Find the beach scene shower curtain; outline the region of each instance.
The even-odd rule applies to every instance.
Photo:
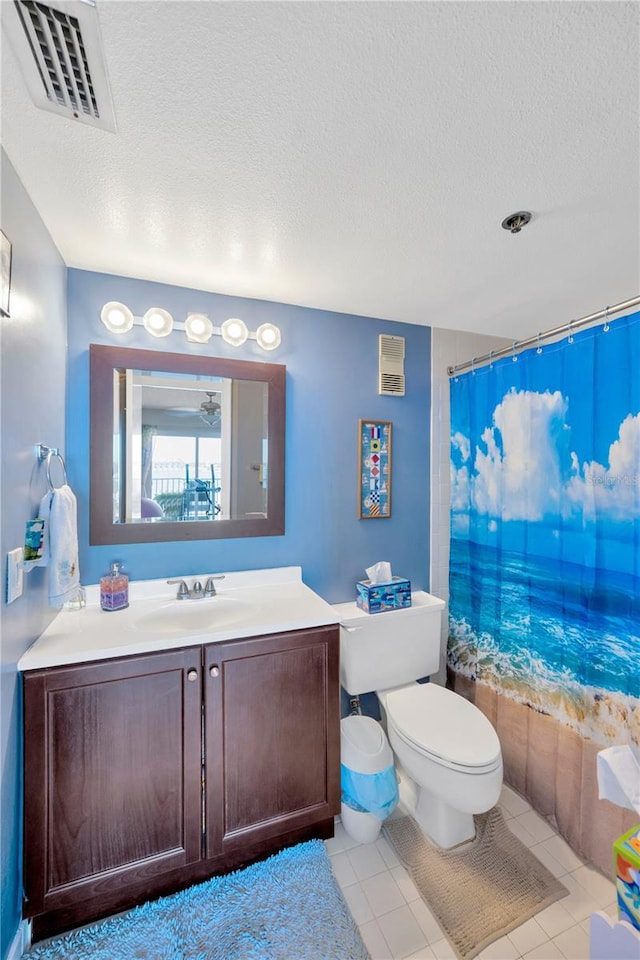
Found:
[[[475,701],[495,725],[502,744],[506,781],[523,794],[542,815],[549,817],[578,853],[611,875],[611,842],[637,821],[637,814],[598,798],[595,755],[604,747],[620,744],[640,745],[640,312],[497,361],[451,380],[451,541],[448,663],[449,681],[457,691]]]

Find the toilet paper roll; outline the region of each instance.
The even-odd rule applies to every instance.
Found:
[[[634,810],[640,815],[640,764],[629,746],[615,746],[601,751],[597,754],[597,773],[599,793],[599,798],[608,800],[619,806]]]

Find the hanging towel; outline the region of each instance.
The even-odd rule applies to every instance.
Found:
[[[43,556],[37,565],[49,567],[49,605],[58,607],[76,596],[80,584],[79,575],[77,525],[77,503],[75,495],[69,486],[65,484],[51,492],[46,494],[41,501],[39,516],[46,521],[43,542]]]

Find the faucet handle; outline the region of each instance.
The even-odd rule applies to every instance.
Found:
[[[168,585],[169,584],[179,584],[177,595],[177,600],[183,600],[189,596],[189,589],[186,583],[183,579],[171,579],[166,581]]]
[[[210,576],[207,580],[205,585],[204,594],[206,596],[216,596],[216,590],[214,581],[224,579],[226,575],[217,575],[215,576]]]

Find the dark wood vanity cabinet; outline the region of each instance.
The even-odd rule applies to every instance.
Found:
[[[30,672],[24,674],[25,760],[25,916],[32,917],[35,940],[245,864],[310,836],[330,837],[340,801],[338,627],[325,627]]]

